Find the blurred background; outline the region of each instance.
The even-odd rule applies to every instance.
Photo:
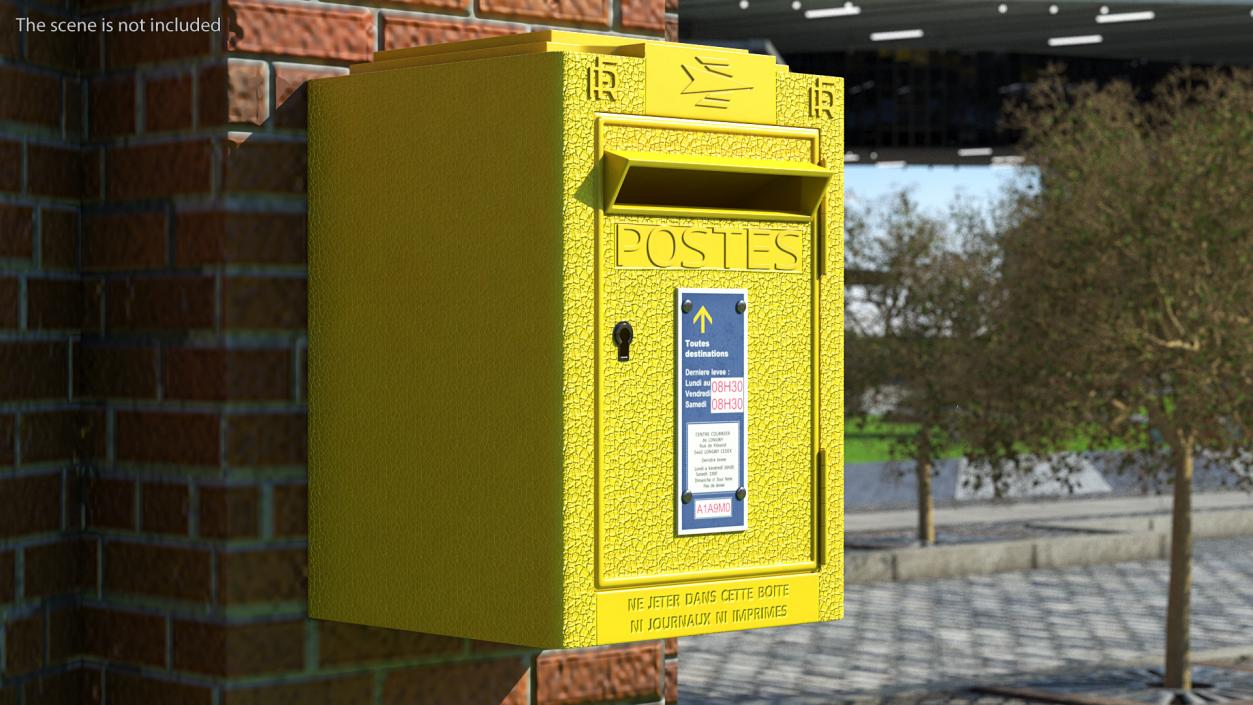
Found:
[[[798,71],[843,77],[845,88],[846,419],[845,472],[847,615],[843,623],[684,639],[684,690],[698,702],[1217,702],[1253,699],[1247,655],[1253,652],[1253,497],[1248,492],[1252,347],[1249,321],[1253,291],[1240,282],[1253,276],[1253,221],[1237,193],[1253,188],[1248,66],[1253,62],[1253,3],[904,0],[683,0],[679,38],[771,55]]]

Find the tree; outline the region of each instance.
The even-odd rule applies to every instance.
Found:
[[[918,541],[924,545],[935,543],[932,484],[935,459],[956,445],[954,414],[967,395],[977,356],[974,347],[982,333],[990,277],[994,271],[987,216],[967,203],[955,202],[947,220],[920,211],[906,192],[898,192],[867,209],[850,211],[846,224],[846,255],[849,268],[875,273],[874,281],[863,286],[861,295],[849,297],[848,336],[859,352],[859,374],[852,388],[890,391],[893,412],[885,419],[915,426],[915,430],[894,440],[891,454],[915,460],[919,512]]]
[[[1011,111],[1009,123],[1020,131],[1025,161],[1039,170],[1039,187],[1016,194],[1016,223],[1002,234],[1003,263],[990,338],[996,352],[978,400],[965,419],[966,434],[975,441],[974,454],[991,461],[1057,453],[1082,437],[1099,447],[1131,448],[1123,457],[1145,473],[1169,470],[1174,486],[1165,679],[1167,688],[1190,689],[1189,634],[1192,535],[1191,494],[1194,459],[1201,452],[1243,473],[1253,445],[1253,198],[1253,73],[1246,71],[1179,71],[1146,96],[1138,96],[1126,83],[1069,87],[1058,69],[1045,75],[1022,105]]]

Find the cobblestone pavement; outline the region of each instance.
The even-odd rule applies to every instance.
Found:
[[[790,703],[804,705],[873,699],[892,693],[1005,681],[1005,676],[1158,659],[1163,649],[1168,570],[1165,560],[1014,573],[940,580],[848,586],[844,621],[685,638],[681,640],[680,694],[684,705]],[[1194,651],[1253,645],[1253,538],[1198,541],[1195,547],[1192,641]]]

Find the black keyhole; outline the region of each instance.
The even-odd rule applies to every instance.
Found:
[[[630,354],[629,349],[634,336],[633,329],[630,323],[626,321],[621,321],[616,324],[613,331],[613,340],[618,349],[618,361],[628,361]]]

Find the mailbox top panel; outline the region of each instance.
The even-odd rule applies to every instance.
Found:
[[[645,114],[658,116],[708,119],[713,108],[720,120],[765,124],[774,124],[776,112],[776,75],[788,72],[787,66],[777,65],[773,57],[749,53],[745,50],[645,40],[554,30],[536,32],[377,52],[372,62],[352,65],[352,73],[358,74],[538,53],[557,52],[594,54],[605,57],[597,61],[598,75],[593,77],[588,89],[609,94],[619,89],[614,57],[629,57],[645,60]]]

